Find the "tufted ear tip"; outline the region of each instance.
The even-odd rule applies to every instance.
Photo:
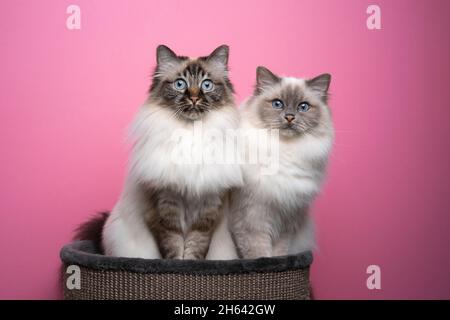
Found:
[[[229,50],[230,50],[229,46],[225,44],[220,45],[218,48],[214,49],[216,50],[219,50],[224,52],[225,54],[229,54]]]
[[[168,46],[164,45],[158,45],[156,52],[157,62],[159,64],[160,64],[171,61],[172,60],[176,60],[177,58],[177,56]]]
[[[229,50],[229,46],[224,44],[218,47],[208,56],[208,60],[218,62],[226,66],[228,64]]]
[[[307,80],[307,85],[311,88],[322,93],[326,94],[328,91],[330,85],[331,79],[331,74],[327,73],[325,73],[313,78],[309,80]]]
[[[331,80],[331,74],[325,73],[313,78],[306,81],[307,86],[314,91],[317,95],[324,103],[328,103],[329,94],[328,92]]]
[[[280,82],[281,78],[272,72],[267,68],[263,66],[258,66],[256,70],[256,84],[257,88],[261,88],[266,86],[270,86]]]

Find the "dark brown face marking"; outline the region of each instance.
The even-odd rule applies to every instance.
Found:
[[[221,46],[208,56],[203,57],[193,60],[183,57],[176,56],[168,47],[158,48],[158,64],[153,77],[153,82],[150,90],[151,98],[159,104],[173,110],[174,114],[187,120],[196,120],[202,117],[206,113],[223,106],[235,103],[233,97],[234,89],[227,75],[228,47]]]

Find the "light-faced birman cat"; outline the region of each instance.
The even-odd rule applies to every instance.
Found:
[[[155,70],[148,100],[142,107],[133,125],[133,137],[134,141],[128,175],[120,198],[107,220],[103,229],[102,245],[106,255],[128,257],[190,259],[204,259],[207,253],[213,233],[221,220],[221,209],[223,197],[230,188],[239,186],[243,183],[239,164],[227,164],[187,162],[187,163],[174,161],[173,156],[186,150],[177,150],[191,144],[198,144],[198,140],[189,134],[200,121],[204,132],[213,129],[223,133],[227,130],[237,128],[239,124],[239,115],[234,103],[233,87],[228,77],[228,46],[220,46],[208,56],[197,58],[178,56],[169,48],[161,45],[157,49],[157,66]],[[183,145],[178,144],[172,135],[180,130],[185,133]],[[215,141],[201,140],[197,153],[211,146]]]
[[[258,165],[247,164],[242,166],[244,181],[244,186],[232,193],[230,208],[230,229],[241,258],[249,258],[266,257],[290,254],[312,249],[314,245],[313,226],[308,212],[314,198],[318,194],[331,148],[334,134],[330,110],[327,104],[328,92],[331,77],[327,73],[309,80],[277,76],[264,67],[257,67],[257,81],[254,95],[241,105],[241,130],[258,129],[279,130],[279,163],[278,172],[274,174],[263,174]]]

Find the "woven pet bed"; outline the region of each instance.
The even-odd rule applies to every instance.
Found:
[[[309,276],[309,267],[312,262],[312,254],[307,252],[296,255],[248,260],[213,261],[205,260],[170,260],[108,257],[98,253],[93,243],[89,241],[78,241],[62,247],[61,258],[66,268],[70,265],[77,265],[80,269],[80,289],[67,289],[66,280],[69,275],[64,272],[63,280],[64,294],[65,299],[135,299],[158,300],[170,299],[183,300],[198,300],[202,299],[221,300],[247,299],[251,300],[282,299],[310,299]]]

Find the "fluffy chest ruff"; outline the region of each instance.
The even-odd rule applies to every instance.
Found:
[[[186,194],[200,195],[204,194],[219,193],[230,188],[241,186],[243,181],[240,166],[236,163],[228,163],[220,160],[226,158],[226,148],[220,148],[223,144],[217,141],[226,136],[227,130],[235,130],[239,124],[239,116],[234,106],[226,106],[208,113],[199,121],[191,122],[177,118],[171,111],[156,105],[147,104],[143,106],[134,123],[133,132],[134,144],[131,161],[131,173],[139,182],[148,183],[157,187],[167,187]]]
[[[332,135],[319,137],[308,135],[309,136],[300,137],[295,141],[288,142],[280,140],[278,155],[276,159],[276,171],[271,170],[270,174],[262,170],[260,165],[247,165],[243,166],[244,183],[260,201],[274,205],[285,210],[297,210],[310,203],[320,190],[320,186],[325,172],[325,168],[330,150],[332,145]]]

